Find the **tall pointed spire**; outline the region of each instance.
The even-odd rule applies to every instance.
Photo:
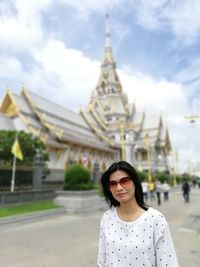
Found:
[[[106,14],[106,21],[105,36],[105,51],[110,51],[112,50],[111,45],[111,36],[110,31],[109,18],[109,14]]]
[[[115,68],[115,62],[113,58],[112,52],[111,41],[110,25],[109,22],[109,14],[106,14],[106,18],[105,33],[105,50],[103,59],[102,64],[103,65],[108,64],[112,64]]]
[[[112,50],[111,41],[111,37],[109,21],[109,14],[106,14],[105,29],[105,45],[104,49],[105,49],[101,66],[101,70],[98,82],[97,83],[95,90],[92,96],[94,98],[97,96],[101,98],[102,97],[110,95],[112,97],[114,95],[120,98],[121,98],[122,88],[118,75],[116,71],[116,64],[113,57]]]

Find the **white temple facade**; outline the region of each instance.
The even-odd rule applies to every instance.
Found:
[[[112,54],[111,37],[109,26],[108,16],[106,16],[106,23],[105,50],[101,66],[101,70],[97,84],[93,92],[87,108],[81,111],[83,116],[93,130],[100,138],[104,137],[106,142],[112,145],[118,144],[121,148],[121,158],[128,161],[139,169],[146,170],[150,168],[152,172],[156,170],[163,171],[169,171],[169,164],[168,159],[171,149],[171,145],[168,131],[161,116],[157,114],[155,115],[143,112],[137,112],[134,104],[129,104],[127,96],[123,90],[120,80],[116,70],[116,63]]]
[[[170,171],[168,158],[171,147],[170,139],[168,131],[160,115],[153,115],[142,112],[138,113],[134,104],[129,104],[127,96],[123,90],[120,80],[116,70],[116,63],[112,54],[111,39],[108,17],[107,15],[106,20],[105,51],[103,57],[99,78],[91,96],[88,106],[77,113],[50,101],[37,95],[23,87],[19,95],[14,94],[11,90],[6,90],[5,95],[1,102],[0,109],[0,130],[23,130],[32,134],[38,137],[47,145],[50,158],[48,165],[51,171],[51,175],[50,180],[62,180],[64,171],[68,165],[74,162],[85,165],[92,170],[95,163],[97,162],[102,172],[114,161],[122,159],[128,161],[138,169],[147,171],[150,168],[152,172],[156,170],[165,171]]]

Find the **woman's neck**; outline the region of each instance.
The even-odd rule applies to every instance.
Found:
[[[120,203],[120,207],[119,205],[118,209],[121,213],[129,215],[129,214],[133,214],[134,213],[140,209],[141,209],[137,202],[133,200],[134,201],[124,203]]]
[[[124,203],[120,203],[120,205],[117,209],[118,216],[124,221],[130,222],[128,221],[133,221],[142,215],[145,211],[138,205],[136,201],[131,201],[133,202]]]

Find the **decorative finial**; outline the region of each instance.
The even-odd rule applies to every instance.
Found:
[[[109,13],[107,13],[106,16],[106,21],[105,36],[105,49],[107,49],[111,50],[111,38],[109,21]]]
[[[24,82],[21,82],[21,88],[22,92],[26,91],[26,88]]]
[[[22,88],[25,88],[25,84],[26,83],[22,82],[21,83]]]

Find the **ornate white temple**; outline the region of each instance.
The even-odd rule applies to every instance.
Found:
[[[37,95],[23,87],[19,96],[15,94],[10,90],[6,90],[4,98],[1,102],[0,111],[0,129],[11,130],[23,130],[37,136],[47,145],[50,157],[48,165],[51,170],[51,175],[50,180],[58,180],[63,179],[63,173],[68,164],[75,162],[85,165],[92,169],[95,163],[98,163],[101,171],[105,170],[113,161],[123,159],[128,161],[133,164],[136,168],[154,171],[156,170],[169,171],[168,157],[171,149],[171,145],[168,131],[160,115],[154,115],[143,113],[138,113],[134,104],[130,104],[121,84],[120,79],[116,70],[116,63],[112,54],[111,39],[108,17],[107,15],[106,20],[105,51],[103,57],[99,78],[91,96],[88,106],[77,113],[50,101]]]

